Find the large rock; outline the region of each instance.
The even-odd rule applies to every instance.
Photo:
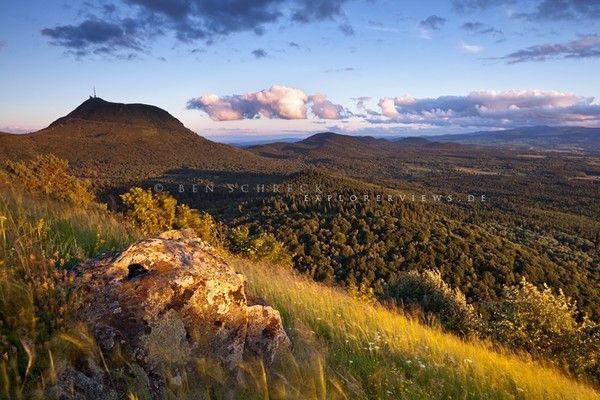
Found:
[[[262,357],[268,364],[282,351],[289,348],[290,342],[284,330],[278,310],[262,305],[248,305],[244,287],[244,277],[233,270],[214,248],[194,236],[192,231],[167,231],[159,236],[138,242],[120,254],[92,260],[79,266],[77,284],[85,294],[80,311],[80,318],[90,325],[103,352],[110,352],[117,348],[141,365],[149,376],[173,375],[173,370],[184,370],[201,357],[214,357],[230,370],[249,357]]]

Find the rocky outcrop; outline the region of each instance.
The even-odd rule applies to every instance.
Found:
[[[289,348],[290,344],[278,312],[269,306],[248,304],[244,288],[244,277],[233,270],[214,248],[194,236],[191,230],[165,232],[157,237],[140,241],[119,254],[89,261],[77,267],[77,283],[84,295],[79,315],[91,328],[102,351],[108,354],[117,348],[141,366],[150,377],[176,376],[179,371],[184,371],[201,357],[209,356],[221,361],[226,368],[232,369],[247,358],[260,357],[270,364],[279,353]]]

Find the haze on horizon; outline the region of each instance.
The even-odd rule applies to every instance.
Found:
[[[270,0],[258,2],[234,0],[224,3],[202,0],[161,1],[139,0],[94,0],[76,6],[60,0],[41,1],[27,0],[0,5],[0,131],[19,132],[37,130],[73,109],[97,88],[99,96],[109,101],[153,104],[165,109],[202,136],[222,139],[265,136],[300,137],[326,130],[349,134],[406,135],[438,134],[539,125],[600,126],[600,80],[596,78],[600,65],[600,1],[560,0],[473,0],[396,2],[385,0]]]

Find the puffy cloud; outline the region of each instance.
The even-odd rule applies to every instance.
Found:
[[[332,103],[331,101],[327,100],[326,96],[317,94],[309,97],[309,101],[312,103],[311,110],[316,117],[322,119],[336,120],[348,117],[348,113],[343,106],[336,104]]]
[[[396,109],[396,107],[395,100],[391,98],[384,98],[380,100],[378,104],[382,111],[382,114],[387,117],[392,118],[393,118],[399,115],[399,113]]]
[[[583,124],[593,126],[600,125],[600,105],[590,97],[582,97],[572,94],[553,91],[476,91],[464,96],[443,96],[436,98],[415,99],[411,97],[382,98],[379,102],[382,113],[389,120],[371,119],[375,123],[386,123],[390,122],[416,124],[426,124],[434,126],[487,127],[499,127],[533,125],[570,125]]]
[[[506,60],[508,64],[512,64],[524,62],[539,61],[545,61],[551,59],[557,59],[561,58],[568,59],[589,58],[600,57],[600,35],[596,34],[590,34],[566,43],[550,43],[532,46],[522,49],[499,58]]]
[[[309,96],[299,89],[276,85],[267,90],[252,92],[241,95],[224,96],[208,95],[189,100],[187,105],[187,109],[197,109],[206,112],[211,119],[217,121],[225,121],[260,118],[306,119],[308,106],[310,106],[312,112],[318,119],[339,119],[344,118],[349,114],[342,106],[332,103],[323,95],[315,95]]]
[[[280,21],[285,18],[302,23],[334,19],[343,14],[342,6],[349,0],[229,0],[225,1],[209,0],[120,0],[118,3],[101,7],[93,7],[82,15],[96,14],[79,23],[45,28],[41,32],[50,38],[53,44],[64,47],[80,55],[93,53],[102,48],[107,54],[124,47],[141,51],[154,36],[173,33],[177,40],[184,42],[200,40],[211,42],[218,36],[224,36],[239,32],[254,32],[258,34],[263,33],[265,25]],[[351,33],[352,27],[344,23],[340,28],[346,33]],[[132,36],[131,28],[135,28],[136,34]]]

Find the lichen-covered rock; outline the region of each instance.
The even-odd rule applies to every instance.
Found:
[[[191,230],[165,232],[158,237],[142,240],[121,253],[89,261],[77,267],[77,284],[85,294],[79,313],[80,318],[90,325],[103,352],[110,352],[117,348],[139,363],[150,376],[159,376],[189,367],[200,357],[215,357],[230,369],[249,357],[260,357],[271,363],[280,351],[289,348],[290,342],[283,328],[279,313],[270,307],[262,305],[248,305],[244,289],[244,278],[230,267],[214,248],[194,236]]]

